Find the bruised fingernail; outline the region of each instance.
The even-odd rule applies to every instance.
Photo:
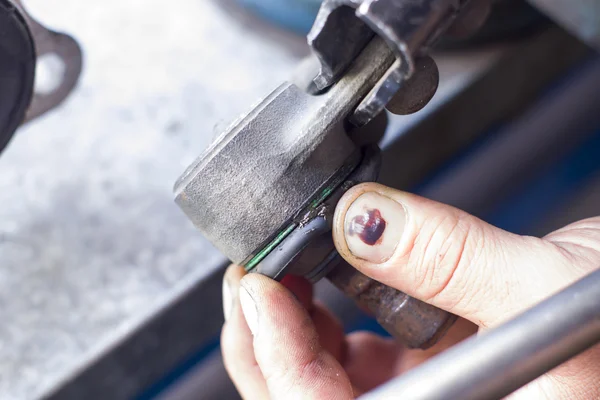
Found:
[[[258,324],[258,315],[256,305],[253,298],[244,286],[242,285],[239,293],[242,310],[246,320],[248,326],[253,335],[256,335]]]
[[[367,192],[358,197],[347,210],[345,218],[344,231],[348,248],[353,255],[364,260],[375,263],[381,263],[387,261],[393,254],[401,239],[406,222],[406,214],[403,206],[394,200],[374,192]]]
[[[225,279],[224,277],[222,290],[223,308],[225,321],[227,322],[230,316],[232,311],[235,298],[235,294],[226,277]]]

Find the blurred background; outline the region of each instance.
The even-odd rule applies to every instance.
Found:
[[[237,398],[218,355],[218,336],[222,318],[220,291],[225,259],[198,233],[173,202],[172,184],[223,128],[287,78],[309,52],[305,37],[320,5],[318,0],[179,0],[167,3],[154,0],[106,0],[100,3],[65,0],[28,0],[24,5],[41,23],[73,35],[84,50],[84,71],[76,90],[60,108],[20,129],[0,160],[0,399],[220,399]],[[422,111],[408,117],[393,116],[382,143],[385,162],[381,182],[455,205],[510,231],[541,236],[565,224],[600,213],[600,58],[590,49],[522,1],[509,1],[479,36],[466,42],[448,42],[434,55],[441,72],[441,86],[433,101]],[[324,282],[318,288],[319,296],[332,306],[349,331],[359,329],[379,330],[376,324]],[[37,84],[53,74],[52,65],[41,65]]]

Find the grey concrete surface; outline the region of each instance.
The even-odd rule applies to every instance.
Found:
[[[100,2],[28,0],[25,5],[44,24],[72,33],[85,49],[85,69],[79,87],[62,108],[22,129],[0,160],[0,399],[34,399],[97,354],[117,336],[124,334],[221,263],[223,258],[199,235],[171,200],[174,180],[211,140],[214,126],[237,115],[285,78],[306,50],[303,39],[261,25],[226,1],[182,0],[167,3],[155,0],[108,0]]]

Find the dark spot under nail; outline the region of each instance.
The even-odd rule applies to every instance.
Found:
[[[357,235],[365,244],[373,246],[374,245],[381,241],[382,236],[385,230],[387,223],[383,218],[380,211],[377,208],[372,210],[368,210],[362,215],[354,217],[351,222],[348,233],[351,235]]]

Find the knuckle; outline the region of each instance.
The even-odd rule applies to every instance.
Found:
[[[596,217],[576,222],[550,234],[545,237],[544,241],[551,244],[571,265],[579,266],[584,270],[595,268],[600,260],[600,217]]]
[[[484,233],[480,225],[473,222],[472,217],[459,213],[428,221],[417,234],[415,241],[409,256],[409,263],[416,275],[416,289],[426,302],[436,299],[447,302],[447,307],[452,308],[455,303],[464,301],[468,291],[470,297],[480,289],[471,287],[469,291],[464,290],[468,276],[472,272],[470,266],[478,262],[484,253],[483,250],[486,246]]]

